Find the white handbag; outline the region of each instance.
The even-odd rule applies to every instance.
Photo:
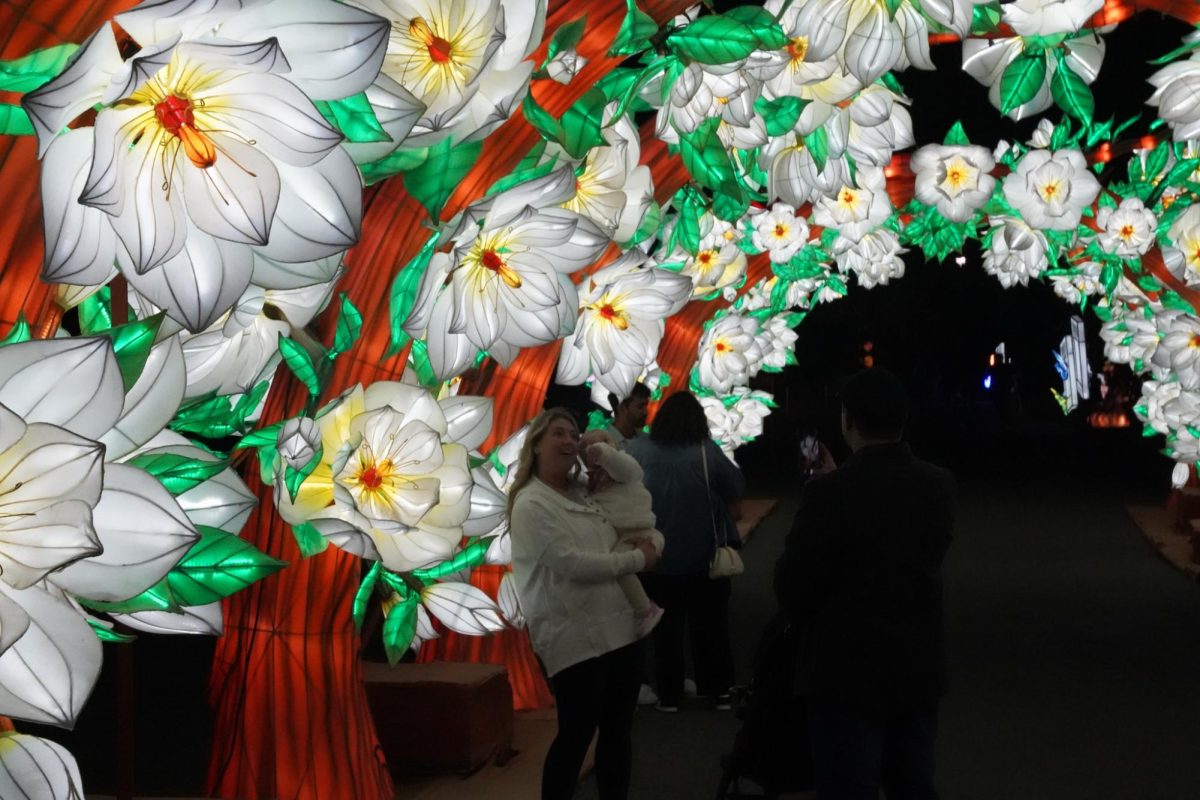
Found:
[[[705,444],[701,443],[702,460],[704,471],[705,484],[714,538],[714,554],[709,566],[708,575],[710,579],[718,579],[740,574],[744,571],[744,565],[738,552],[728,545],[728,536],[719,537],[716,513],[717,509],[713,501],[710,486]],[[722,537],[726,542],[722,544]]]

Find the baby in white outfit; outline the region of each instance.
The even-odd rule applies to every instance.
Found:
[[[611,436],[603,430],[590,430],[581,437],[580,444],[588,470],[589,491],[618,533],[617,549],[632,549],[638,540],[648,540],[660,556],[665,543],[663,535],[655,527],[651,496],[642,481],[643,470],[633,457],[617,449]],[[639,637],[647,635],[661,618],[663,611],[649,599],[636,575],[630,574],[619,578],[618,582],[637,615]]]

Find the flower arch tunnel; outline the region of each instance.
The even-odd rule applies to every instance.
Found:
[[[1161,118],[1153,129],[1097,118],[1091,88],[1104,62],[1106,28],[1148,10],[1200,25],[1194,2],[903,0],[885,3],[780,0],[715,13],[678,0],[528,3],[480,0],[453,20],[436,0],[46,3],[4,7],[0,176],[11,197],[0,270],[0,464],[10,453],[41,452],[48,472],[77,469],[79,492],[30,498],[57,555],[34,571],[0,573],[0,713],[69,725],[100,669],[96,645],[60,646],[78,628],[115,641],[123,630],[220,632],[210,689],[218,720],[207,789],[222,797],[391,797],[362,688],[358,623],[378,600],[388,658],[451,656],[507,663],[519,706],[548,703],[507,580],[503,497],[524,423],[540,409],[550,383],[590,384],[595,398],[624,394],[639,379],[663,389],[688,385],[702,396],[715,438],[730,449],[759,430],[772,398],[747,386],[752,374],[792,363],[793,328],[813,306],[894,277],[906,246],[938,260],[979,239],[986,269],[1006,286],[1042,278],[1103,318],[1107,355],[1149,375],[1138,414],[1166,439],[1182,480],[1200,455],[1197,289],[1200,284],[1200,120],[1197,34],[1163,57],[1149,101]],[[1018,120],[1050,112],[1029,144],[978,145],[955,125],[940,143],[917,145],[898,72],[932,68],[928,45],[960,42],[965,69],[1002,115]],[[81,781],[69,753],[44,739],[23,749],[60,795]],[[33,654],[62,665],[50,699],[33,699],[16,662]],[[57,370],[95,390],[91,408],[49,401]],[[116,501],[152,509],[155,523],[133,531],[113,520]],[[0,560],[27,536],[0,517]]]

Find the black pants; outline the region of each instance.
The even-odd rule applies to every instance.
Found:
[[[881,787],[887,800],[938,800],[934,786],[934,745],[937,723],[936,703],[916,711],[877,718],[862,717],[827,707],[815,706],[809,708],[809,727],[818,800],[878,800]]]
[[[635,643],[564,669],[550,679],[557,706],[558,730],[544,762],[541,800],[568,800],[574,794],[582,764],[594,734],[599,729],[595,771],[601,800],[625,800],[628,794],[632,761],[631,731],[640,681],[641,644]]]
[[[698,695],[712,697],[726,694],[733,683],[733,661],[729,636],[728,609],[731,581],[727,578],[713,580],[704,575],[677,576],[642,573],[640,577],[650,598],[664,610],[663,616],[653,633],[657,691],[662,705],[677,706],[683,698],[685,629],[690,640],[695,678]]]

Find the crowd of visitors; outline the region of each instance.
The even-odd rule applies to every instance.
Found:
[[[555,695],[559,729],[543,763],[543,800],[572,798],[587,748],[598,731],[594,771],[602,800],[629,797],[634,712],[645,671],[644,646],[651,644],[659,711],[677,712],[685,692],[685,644],[689,644],[697,693],[717,711],[729,711],[735,679],[728,624],[731,581],[723,550],[740,547],[735,518],[745,482],[739,469],[712,441],[701,403],[687,391],[674,392],[661,405],[645,434],[650,393],[640,383],[626,399],[611,398],[613,422],[583,439],[574,412],[559,408],[545,411],[529,425],[509,500],[515,586],[534,646]],[[877,800],[881,787],[887,798],[933,799],[933,747],[939,699],[945,684],[941,623],[941,564],[952,535],[954,484],[950,474],[916,458],[901,440],[906,409],[904,388],[894,376],[876,367],[853,377],[841,392],[843,433],[853,454],[838,467],[822,443],[808,443],[800,507],[784,553],[776,567],[775,588],[785,626],[797,643],[790,689],[806,711],[810,751],[795,756],[811,765],[818,800]]]

